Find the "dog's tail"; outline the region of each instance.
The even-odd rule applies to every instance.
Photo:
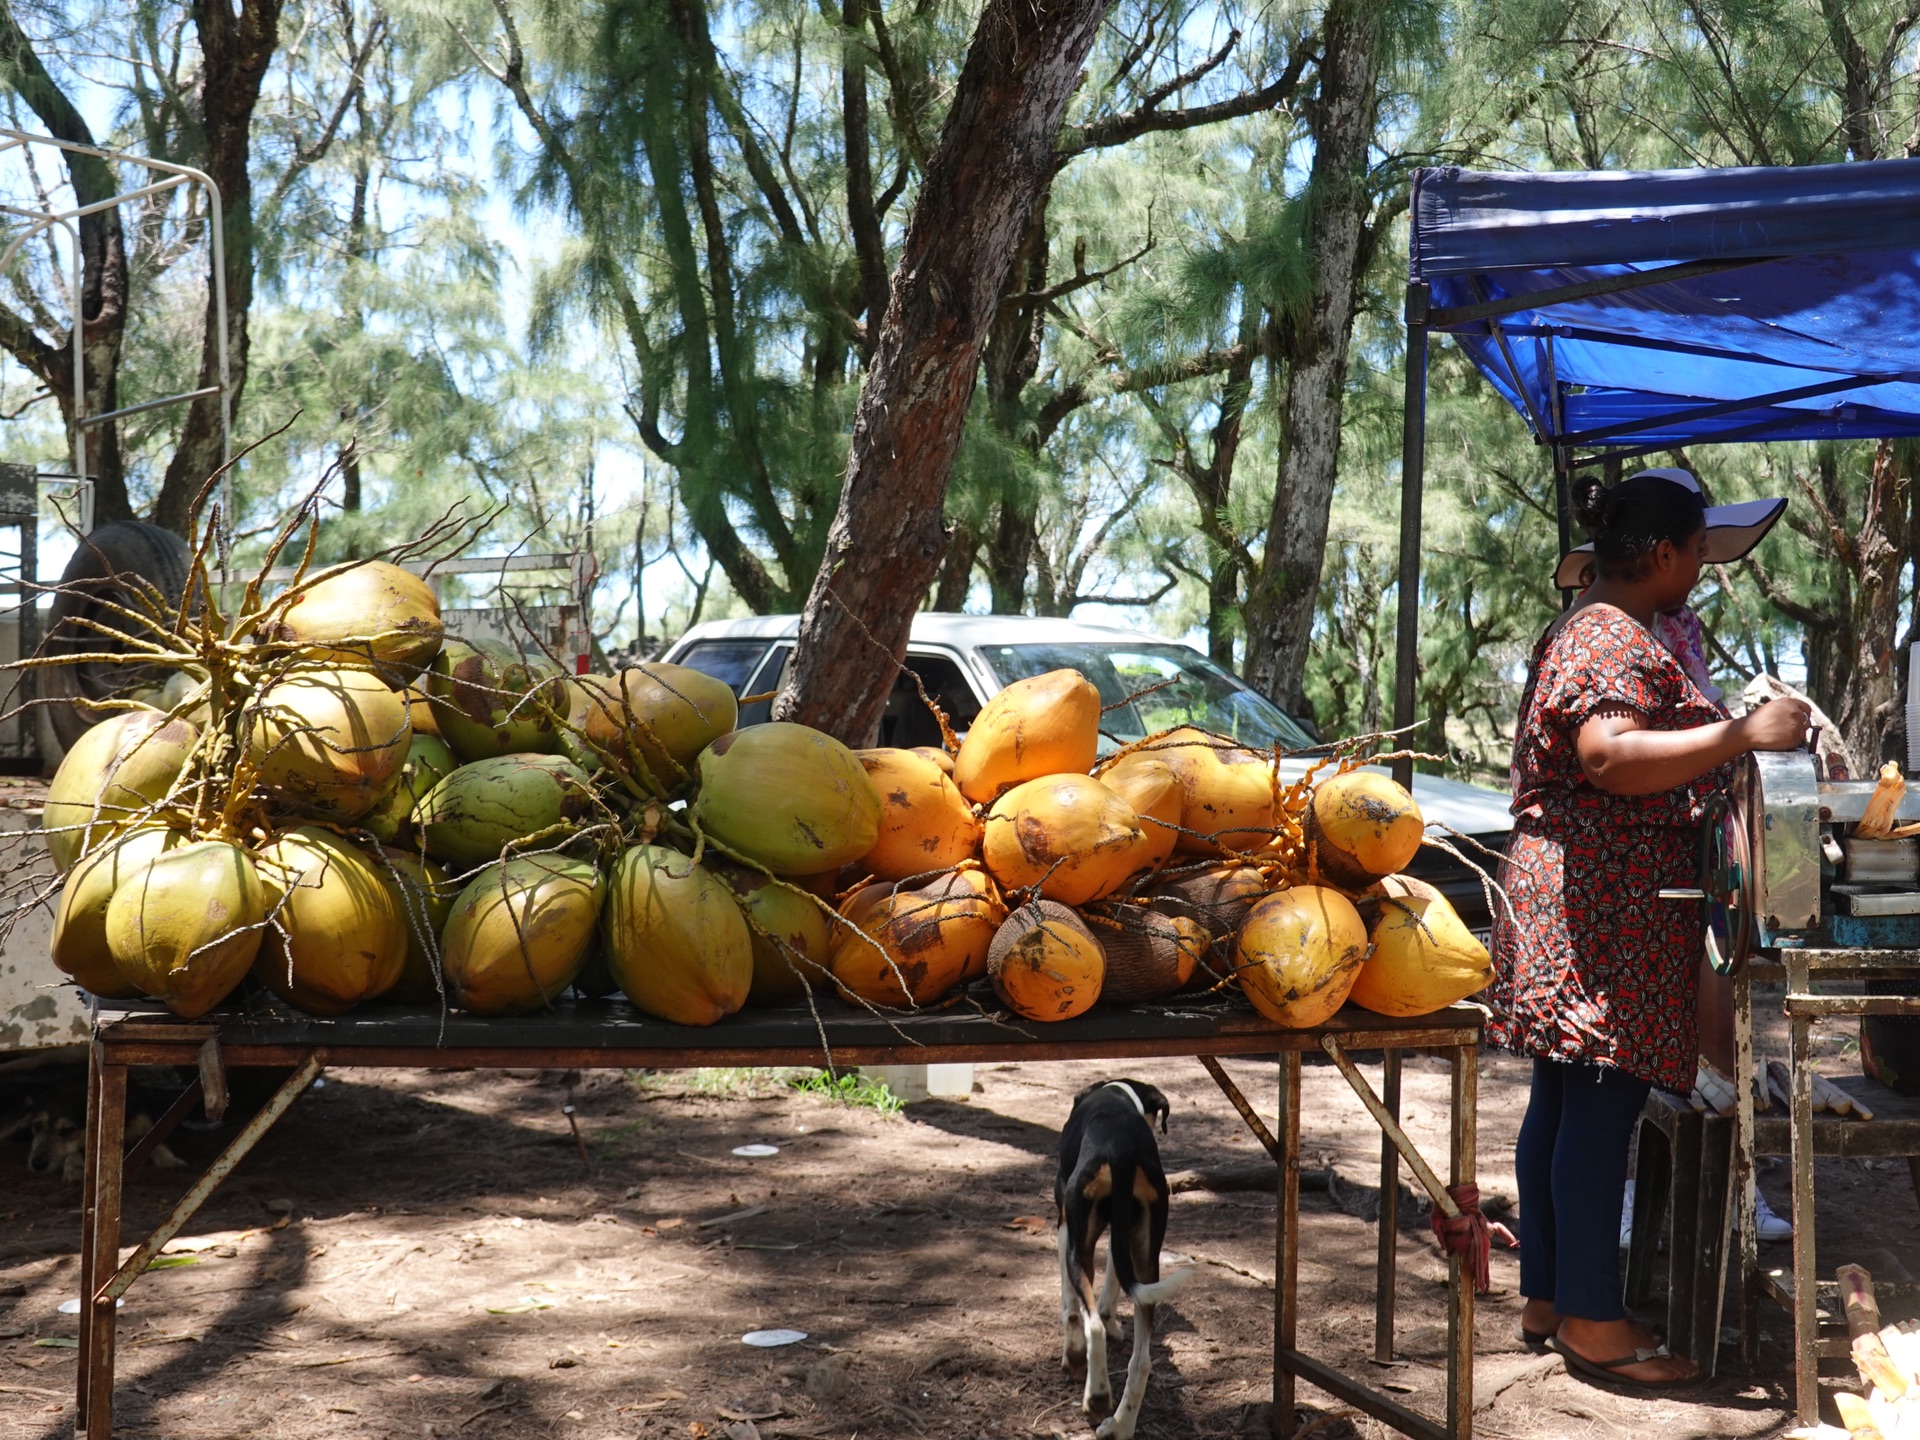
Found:
[[[1158,1304],[1175,1296],[1195,1277],[1193,1267],[1184,1267],[1150,1283],[1143,1283],[1138,1276],[1130,1246],[1138,1205],[1133,1193],[1134,1165],[1123,1163],[1115,1167],[1109,1213],[1109,1241],[1114,1274],[1121,1287],[1136,1306]]]

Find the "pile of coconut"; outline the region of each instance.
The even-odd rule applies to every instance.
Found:
[[[1060,670],[1009,686],[945,749],[852,751],[826,734],[785,722],[736,729],[737,700],[726,684],[687,668],[653,663],[608,676],[567,677],[549,656],[446,638],[431,587],[399,565],[369,560],[314,573],[267,600],[257,580],[228,616],[198,569],[199,605],[126,618],[143,674],[172,673],[114,703],[65,757],[48,794],[43,833],[58,870],[53,960],[83,988],[103,998],[153,997],[192,1018],[254,983],[304,1011],[332,1016],[374,999],[493,1015],[537,1012],[571,989],[590,999],[621,993],[643,1013],[674,1023],[708,1025],[748,1005],[790,1005],[829,996],[890,1013],[952,1004],[983,979],[1006,1010],[1043,1022],[1194,991],[1237,989],[1278,1025],[1314,1026],[1350,1000],[1389,1015],[1427,1014],[1483,987],[1488,956],[1439,893],[1399,875],[1424,841],[1413,800],[1383,774],[1345,762],[1287,784],[1273,755],[1192,728],[1168,731],[1100,758],[1100,694],[1078,671]]]

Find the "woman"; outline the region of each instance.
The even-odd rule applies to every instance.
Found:
[[[1728,720],[1652,633],[1658,615],[1683,606],[1706,556],[1705,508],[1698,492],[1659,475],[1639,474],[1610,487],[1591,477],[1576,485],[1576,515],[1594,538],[1596,580],[1537,646],[1514,748],[1515,824],[1500,877],[1513,911],[1496,915],[1493,1041],[1534,1060],[1532,1093],[1515,1152],[1521,1214],[1523,1333],[1562,1352],[1571,1367],[1608,1380],[1658,1386],[1692,1379],[1697,1369],[1627,1318],[1621,1300],[1617,1239],[1630,1134],[1652,1084],[1683,1094],[1691,1088],[1697,1056],[1695,988],[1704,938],[1699,908],[1659,899],[1659,889],[1697,884],[1697,828],[1706,795],[1727,781],[1727,763],[1752,749],[1785,750],[1801,744],[1808,724],[1805,704],[1783,699]]]

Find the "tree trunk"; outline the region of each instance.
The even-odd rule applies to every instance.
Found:
[[[845,482],[822,564],[803,614],[790,686],[775,707],[779,718],[809,724],[854,744],[870,743],[906,648],[910,625],[947,548],[942,508],[987,333],[1025,225],[1052,175],[1058,128],[1109,0],[990,0],[979,22],[941,138],[922,183],[855,418]]]
[[[1248,680],[1287,710],[1305,714],[1303,682],[1337,468],[1351,327],[1365,257],[1368,210],[1367,160],[1376,118],[1380,39],[1374,5],[1368,0],[1335,0],[1326,10],[1320,90],[1311,116],[1316,147],[1309,177],[1307,235],[1312,271],[1311,297],[1305,314],[1280,318],[1290,365],[1281,411],[1282,452],[1261,570],[1250,587],[1247,608]]]
[[[195,0],[193,13],[203,61],[198,100],[205,147],[204,169],[219,189],[223,207],[224,275],[226,295],[229,414],[237,418],[247,371],[249,343],[248,319],[254,279],[253,203],[250,167],[251,121],[276,47],[282,0],[242,0],[237,9],[231,0]],[[223,462],[222,408],[219,395],[192,402],[151,514],[153,523],[186,535],[192,523],[191,507],[202,486]],[[198,389],[220,384],[220,328],[210,260]]]
[[[126,322],[129,287],[128,258],[118,208],[92,213],[78,221],[82,264],[80,315],[84,365],[82,404],[86,415],[101,415],[118,407],[118,370]],[[133,518],[126,488],[117,422],[77,429],[70,331],[43,341],[26,317],[0,308],[0,343],[51,392],[63,416],[73,458],[78,462],[84,450],[86,472],[94,482],[94,514],[97,524]],[[18,93],[53,138],[88,145],[97,144],[84,118],[48,73],[18,25],[10,5],[0,0],[0,77]],[[63,151],[62,158],[78,205],[87,206],[111,197],[120,189],[111,163],[94,156]]]
[[[1848,651],[1840,660],[1847,671],[1838,709],[1833,715],[1857,761],[1873,769],[1900,748],[1894,743],[1903,732],[1904,697],[1897,689],[1896,643],[1899,631],[1900,573],[1907,558],[1900,542],[1906,531],[1912,478],[1898,461],[1902,458],[1892,442],[1881,441],[1875,451],[1863,515],[1852,544],[1853,585],[1848,628]]]

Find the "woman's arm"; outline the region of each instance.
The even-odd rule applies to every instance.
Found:
[[[1789,750],[1804,743],[1811,715],[1807,703],[1789,697],[1763,703],[1739,718],[1683,730],[1667,731],[1648,729],[1644,715],[1626,706],[1608,705],[1598,708],[1576,733],[1576,751],[1587,779],[1598,789],[1620,795],[1652,795],[1686,784],[1729,760],[1753,750]]]

